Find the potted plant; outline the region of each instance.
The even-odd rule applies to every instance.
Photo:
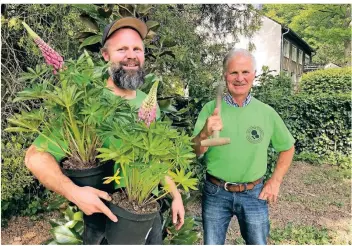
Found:
[[[103,124],[98,132],[103,136],[112,136],[120,141],[120,145],[112,145],[107,148],[99,148],[98,150],[101,154],[97,156],[104,161],[112,160],[119,166],[114,176],[106,177],[105,183],[114,182],[118,184],[123,182],[125,188],[118,190],[111,195],[112,199],[108,206],[111,210],[120,220],[116,223],[106,220],[106,238],[109,244],[144,244],[154,219],[157,214],[159,209],[157,200],[165,196],[170,192],[169,188],[165,183],[160,191],[157,189],[159,184],[164,182],[165,176],[169,176],[173,179],[177,186],[181,186],[187,191],[190,189],[196,189],[197,179],[191,178],[190,164],[195,156],[193,152],[191,137],[187,136],[184,132],[179,132],[175,129],[171,127],[171,122],[165,121],[155,122],[157,104],[156,97],[159,80],[156,79],[148,95],[143,102],[138,114],[139,120],[126,125],[121,125],[116,121],[111,124]]]
[[[37,100],[39,105],[37,109],[26,111],[16,114],[8,120],[11,126],[5,131],[14,132],[24,132],[39,135],[40,142],[39,149],[50,153],[59,161],[63,171],[73,182],[80,186],[90,186],[102,190],[111,191],[111,186],[102,183],[102,178],[113,173],[113,161],[104,162],[96,158],[98,154],[98,148],[102,147],[105,141],[96,133],[100,126],[113,120],[121,124],[132,121],[136,118],[136,109],[132,108],[127,101],[119,97],[108,97],[103,95],[110,92],[106,87],[106,76],[107,64],[94,64],[91,58],[86,51],[76,61],[70,60],[63,62],[62,57],[50,47],[23,22],[31,36],[41,49],[46,61],[52,68],[47,66],[37,66],[35,70],[28,68],[29,72],[23,74],[21,80],[31,80],[33,87],[18,93],[18,97],[14,99],[15,102],[27,100]],[[54,73],[50,71],[53,67]]]

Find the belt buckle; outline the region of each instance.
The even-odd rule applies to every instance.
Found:
[[[238,185],[238,183],[226,182],[225,181],[224,188],[226,191],[230,191],[227,189],[227,185],[229,184],[234,185]]]

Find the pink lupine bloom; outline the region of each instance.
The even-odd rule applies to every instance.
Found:
[[[22,23],[28,32],[30,36],[34,39],[35,43],[37,44],[43,55],[45,60],[48,65],[52,65],[54,69],[52,73],[56,74],[58,70],[62,68],[64,63],[63,58],[60,54],[53,49],[38,36],[24,21]]]
[[[147,126],[149,127],[152,122],[155,121],[156,117],[157,107],[157,90],[159,81],[154,82],[154,83],[147,96],[142,103],[142,104],[139,110],[138,115],[139,120],[140,120],[144,121]]]

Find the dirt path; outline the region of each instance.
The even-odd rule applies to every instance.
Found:
[[[5,228],[1,228],[1,245],[36,245],[41,244],[50,239],[51,235],[49,231],[51,228],[49,221],[50,219],[59,217],[59,212],[51,212],[45,214],[43,219],[38,220],[34,221],[27,217],[14,217],[8,222],[8,226]]]
[[[347,178],[343,178],[343,173],[338,171],[337,168],[325,165],[323,166],[314,166],[299,162],[295,162],[291,167],[281,187],[279,202],[275,205],[270,207],[271,230],[278,228],[283,228],[289,223],[301,226],[312,226],[318,228],[327,228],[330,236],[329,244],[352,244],[351,201],[351,180]],[[2,244],[40,244],[47,240],[51,237],[49,231],[50,227],[48,218],[57,217],[58,213],[51,213],[46,215],[45,219],[38,221],[32,221],[27,217],[22,217],[12,218],[7,228],[2,228],[1,232]],[[235,217],[231,222],[227,237],[226,244],[243,244]],[[187,213],[197,216],[201,216],[200,199],[188,206]],[[293,241],[285,241],[281,244],[301,244],[301,243]],[[202,239],[197,243],[202,245]]]

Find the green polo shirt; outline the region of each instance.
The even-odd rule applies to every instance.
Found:
[[[270,141],[277,152],[281,152],[290,149],[293,145],[295,141],[281,118],[274,109],[254,98],[251,101],[246,107],[233,107],[222,100],[221,115],[223,127],[219,137],[229,137],[232,141],[227,145],[210,147],[204,155],[207,166],[207,171],[212,175],[228,182],[250,182],[260,178],[265,174],[267,167],[267,151]],[[209,101],[203,108],[198,117],[194,130],[193,135],[197,136],[202,129],[207,119],[213,112],[215,108],[215,101]]]

